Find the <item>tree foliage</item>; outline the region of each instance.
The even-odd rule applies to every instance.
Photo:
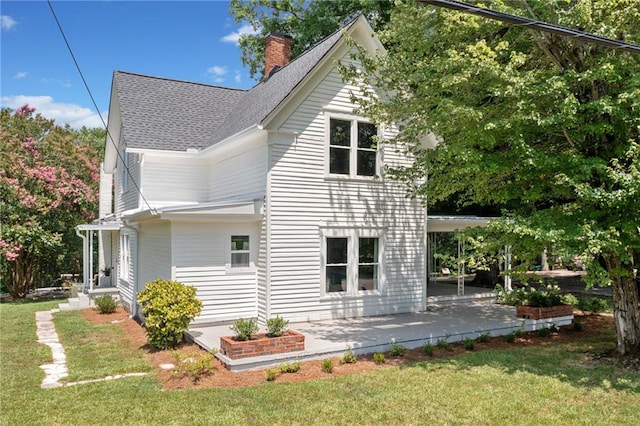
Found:
[[[256,76],[260,79],[264,64],[264,37],[270,32],[284,33],[293,36],[292,59],[296,57],[316,43],[334,32],[350,19],[361,13],[366,14],[374,28],[381,28],[388,20],[393,1],[389,0],[344,0],[338,1],[312,0],[231,0],[230,11],[236,22],[244,22],[250,25],[257,34],[243,34],[239,41],[242,52],[242,63],[249,67],[251,77]]]
[[[387,54],[376,59],[360,55],[367,72],[361,74],[351,67],[343,70],[346,77],[386,95],[361,102],[362,113],[381,123],[402,123],[404,129],[396,140],[417,158],[413,167],[389,172],[406,183],[412,195],[424,198],[427,203],[455,200],[459,208],[474,203],[505,207],[505,220],[494,223],[491,229],[522,258],[538,256],[546,246],[583,256],[592,282],[612,286],[620,353],[640,352],[640,316],[634,272],[640,249],[640,55],[493,21],[472,15],[408,2],[397,4],[391,15],[390,26],[377,34],[388,49]],[[519,2],[493,1],[490,8],[634,43],[640,45],[640,2],[636,0],[583,0],[579,2],[523,0]],[[422,149],[419,141],[432,131],[442,140],[434,150]]]
[[[55,125],[26,105],[14,111],[3,109],[0,113],[0,177],[2,232],[0,239],[0,265],[4,287],[15,297],[24,297],[33,286],[51,279],[62,272],[80,272],[81,241],[75,234],[74,227],[78,224],[92,219],[97,212],[97,193],[99,177],[96,149],[98,138],[103,138],[99,131],[86,129],[79,131]]]

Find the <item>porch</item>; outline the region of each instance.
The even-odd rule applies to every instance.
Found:
[[[551,320],[527,320],[516,318],[514,307],[495,304],[492,299],[472,298],[456,303],[429,304],[426,312],[369,317],[342,319],[297,323],[291,323],[288,327],[305,335],[305,351],[233,360],[218,352],[217,357],[233,371],[265,368],[287,362],[308,360],[342,356],[348,345],[357,354],[364,354],[388,351],[392,342],[411,348],[419,347],[429,342],[435,344],[440,339],[445,339],[450,342],[460,341],[467,337],[473,339],[485,333],[495,336],[508,334],[515,330],[530,331],[546,327],[551,322],[558,326],[570,324],[573,317],[564,317]],[[231,335],[230,324],[191,327],[187,333],[187,337],[206,350],[219,349],[219,337]]]

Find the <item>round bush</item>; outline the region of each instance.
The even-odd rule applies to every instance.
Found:
[[[196,289],[176,281],[170,281],[158,279],[147,283],[144,290],[138,293],[138,301],[142,307],[145,321],[145,327],[149,344],[160,349],[174,348],[182,341],[183,335],[192,320],[201,312],[202,302],[196,298]]]

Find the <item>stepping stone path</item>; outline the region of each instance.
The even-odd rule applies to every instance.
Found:
[[[61,379],[68,377],[68,371],[64,349],[60,341],[53,322],[53,314],[59,312],[59,309],[53,309],[49,311],[39,311],[35,313],[37,341],[50,347],[53,355],[53,363],[41,365],[40,368],[45,371],[45,376],[40,387],[44,389],[98,382],[112,380],[127,377],[145,376],[148,373],[126,373],[102,378],[62,383]]]
[[[35,313],[38,342],[46,345],[51,348],[53,356],[53,363],[49,364],[43,364],[40,368],[44,370],[46,374],[40,388],[51,388],[63,386],[59,379],[68,377],[68,372],[66,362],[66,357],[64,349],[59,340],[53,321],[53,313],[59,312],[58,308],[50,311],[39,311]]]

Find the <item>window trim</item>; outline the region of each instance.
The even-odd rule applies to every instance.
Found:
[[[255,266],[253,258],[253,250],[254,252],[253,241],[254,239],[251,234],[247,233],[234,233],[232,234],[228,234],[228,240],[227,260],[225,269],[227,273],[231,274],[238,273],[244,273],[251,272],[255,271]],[[232,266],[232,253],[249,253],[249,262],[248,266]],[[249,240],[249,250],[233,250],[232,241],[233,237],[247,237]]]
[[[129,234],[120,234],[120,257],[119,278],[123,280],[129,281],[130,270],[131,252],[131,240]]]
[[[325,171],[325,178],[340,180],[346,180],[379,181],[382,177],[382,150],[379,144],[376,148],[376,161],[375,172],[373,176],[361,175],[357,174],[358,161],[357,159],[359,150],[366,150],[358,147],[358,123],[374,124],[369,119],[359,116],[329,112],[325,112],[325,163],[324,167]],[[347,121],[351,122],[350,133],[349,158],[349,174],[331,173],[330,168],[331,156],[330,158],[331,146],[331,119]],[[376,126],[377,131],[375,135],[380,139],[382,135],[380,126]]]
[[[386,236],[386,230],[382,228],[357,228],[335,227],[329,227],[325,228],[320,228],[320,299],[351,298],[357,298],[369,296],[379,296],[385,294],[386,288],[385,256]],[[347,238],[347,290],[343,292],[328,292],[326,287],[327,249],[327,238]],[[358,240],[361,238],[378,238],[378,267],[377,288],[374,290],[357,290],[358,279],[359,255]]]

